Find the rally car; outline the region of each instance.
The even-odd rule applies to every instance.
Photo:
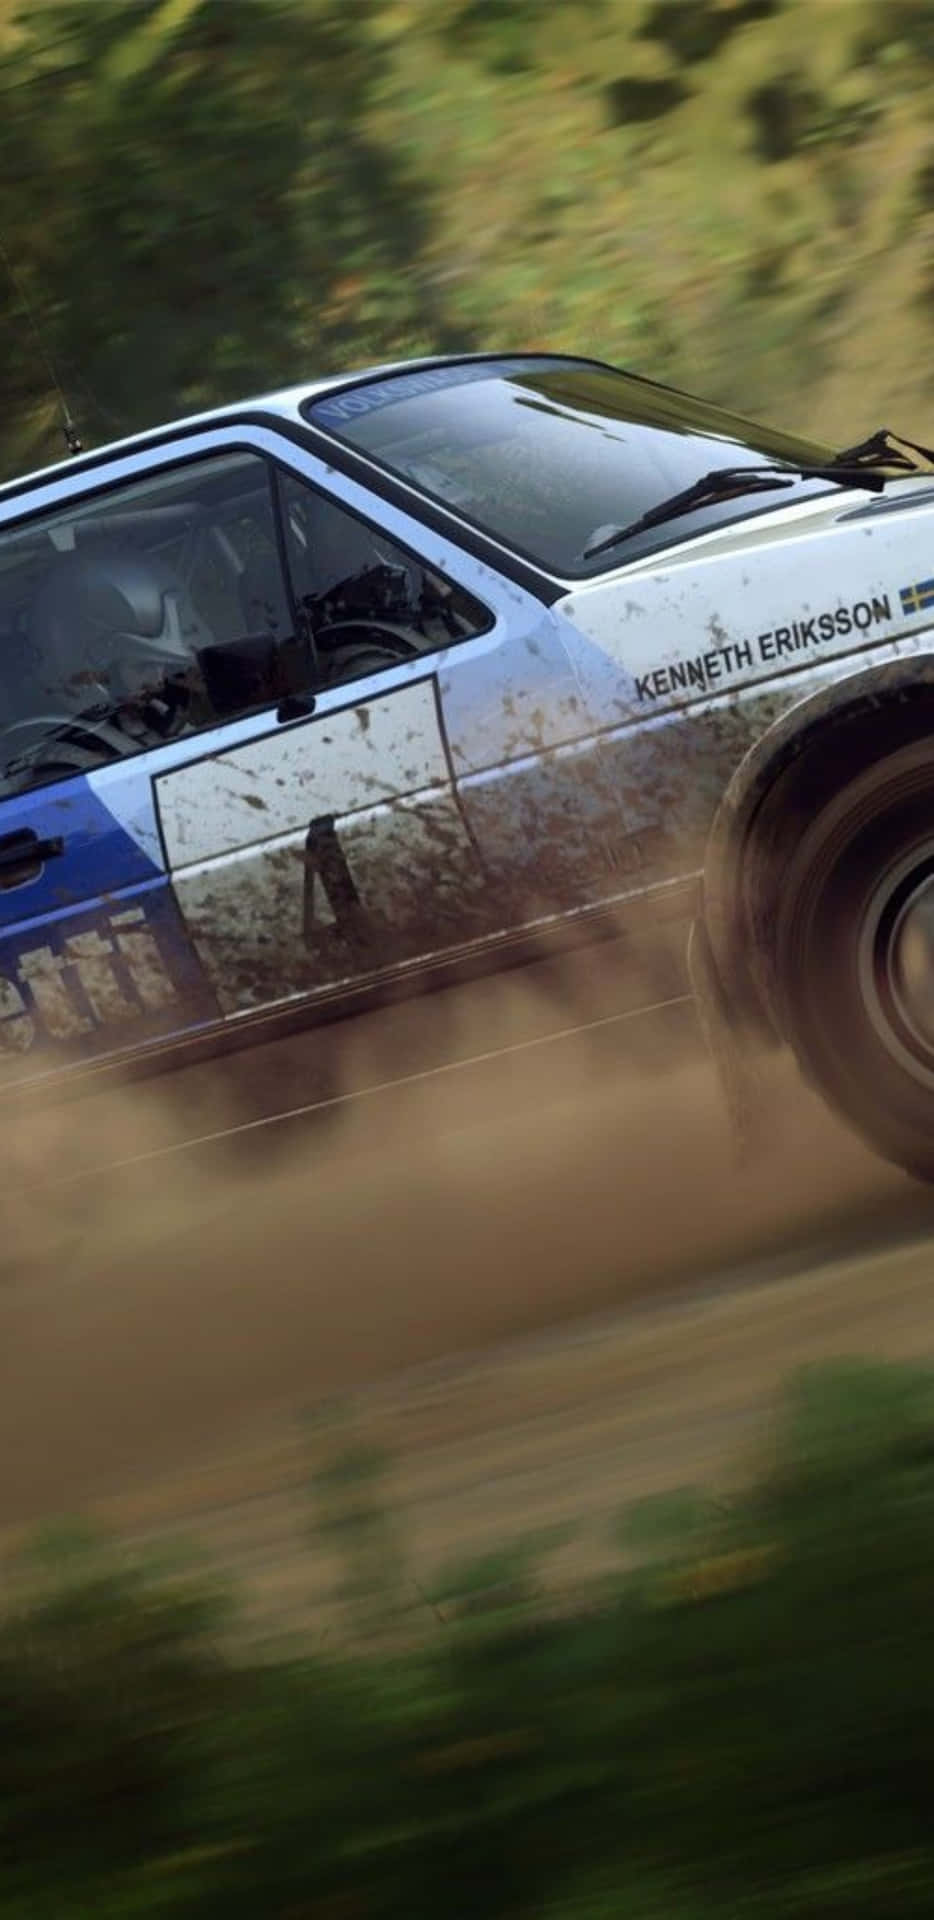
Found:
[[[791,1045],[811,1082],[883,1153],[921,1174],[934,1169],[934,463],[925,449],[883,431],[842,452],[766,428],[592,359],[527,354],[434,359],[330,378],[148,432],[0,487],[0,1082],[7,1090],[86,1074],[93,1063],[182,1059],[192,1044],[269,1035],[284,1017],[323,1018],[473,962],[495,968],[554,934],[577,940],[648,907],[683,915],[697,989],[740,1046]]]

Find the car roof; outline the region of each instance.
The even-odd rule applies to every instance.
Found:
[[[250,417],[280,418],[304,425],[300,407],[307,401],[371,380],[428,369],[487,361],[494,363],[504,359],[503,352],[420,357],[372,365],[336,375],[308,379],[300,384],[249,397],[214,408],[158,423],[137,433],[68,456],[25,474],[0,483],[0,503],[38,487],[93,469],[109,459],[164,444],[167,436],[182,435]],[[573,356],[531,353],[522,358],[569,358]]]

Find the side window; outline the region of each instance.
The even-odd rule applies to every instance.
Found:
[[[293,604],[282,566],[271,467],[258,455],[235,452],[167,469],[0,533],[0,793],[40,784],[263,706],[307,678],[304,644],[296,637]]]
[[[312,659],[313,680],[318,687],[334,685],[483,633],[492,625],[492,616],[481,603],[361,518],[296,476],[280,471],[278,483],[292,591]]]

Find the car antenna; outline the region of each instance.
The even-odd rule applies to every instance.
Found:
[[[15,270],[2,236],[0,236],[0,255],[11,283],[27,318],[50,381],[58,397],[62,414],[62,430],[68,455],[75,456],[83,451],[83,443],[80,437],[68,403],[68,399],[23,283]]]

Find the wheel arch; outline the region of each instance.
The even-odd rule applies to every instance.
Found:
[[[780,1038],[774,1013],[767,944],[763,938],[777,882],[782,825],[824,803],[871,758],[878,758],[934,731],[934,646],[905,659],[851,673],[796,704],[760,736],[741,761],[723,794],[707,839],[702,876],[701,913],[715,966],[731,1011],[762,1037]]]

